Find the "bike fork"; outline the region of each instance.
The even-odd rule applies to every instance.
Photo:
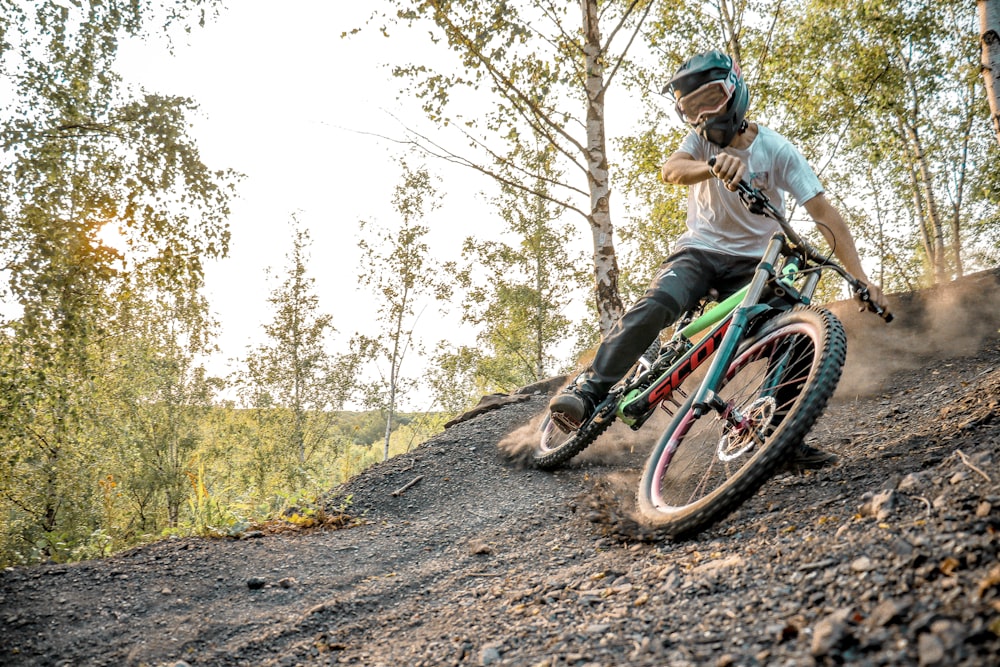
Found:
[[[770,307],[765,304],[760,304],[760,300],[767,283],[775,274],[775,264],[785,243],[785,237],[779,233],[772,237],[757,268],[741,304],[733,311],[731,323],[710,365],[705,378],[696,393],[693,405],[693,416],[698,419],[710,410],[714,410],[723,415],[727,414],[729,405],[718,396],[717,392],[741,342],[752,318]]]

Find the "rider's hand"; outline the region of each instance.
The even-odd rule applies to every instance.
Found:
[[[877,306],[883,310],[885,315],[889,313],[888,302],[881,288],[873,283],[868,283],[867,286],[869,296],[869,300],[872,305]],[[862,302],[858,310],[863,311],[868,308],[868,304]],[[860,301],[860,296],[856,293],[854,297]]]
[[[731,191],[735,191],[740,180],[742,180],[747,171],[745,163],[738,157],[722,152],[716,156],[715,163],[712,169],[712,173],[718,178],[723,181],[727,189]]]

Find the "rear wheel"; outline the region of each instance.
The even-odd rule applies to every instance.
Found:
[[[554,469],[573,458],[587,447],[612,424],[615,418],[614,401],[606,400],[598,406],[594,417],[582,425],[579,429],[568,432],[563,431],[547,413],[539,429],[539,441],[531,455],[531,462],[534,467],[544,470]]]
[[[639,511],[648,522],[674,537],[698,531],[728,515],[759,489],[790,456],[824,409],[839,380],[846,355],[846,336],[840,322],[826,310],[801,306],[771,320],[741,346],[726,373],[718,393],[726,408],[721,412],[712,411],[697,419],[693,413],[693,395],[682,407],[648,458],[637,495]]]

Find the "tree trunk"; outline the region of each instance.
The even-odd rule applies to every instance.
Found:
[[[45,486],[42,516],[42,529],[48,533],[53,531],[58,527],[59,497],[58,468],[59,462],[59,448],[49,448],[45,456]],[[51,555],[51,551],[47,549],[47,555]]]
[[[944,239],[943,225],[939,213],[933,188],[933,177],[916,127],[907,124],[906,129],[910,144],[911,154],[919,176],[916,180],[916,187],[920,189],[916,196],[922,199],[924,204],[923,211],[926,217],[923,226],[931,233],[932,249],[931,259],[936,283],[944,282],[946,278]]]
[[[717,4],[720,15],[721,28],[726,44],[726,49],[728,53],[734,60],[738,66],[742,67],[742,57],[741,46],[739,38],[741,27],[738,23],[742,21],[743,10],[734,7],[730,9],[730,3],[725,0],[723,0]]]
[[[912,194],[913,204],[913,208],[919,228],[921,243],[928,261],[933,267],[934,259],[934,253],[931,235],[926,223],[926,217],[924,213],[922,200],[920,196],[920,189],[917,181],[916,172],[916,167],[911,160],[906,169],[910,184],[910,190]]]
[[[980,34],[982,71],[996,139],[1000,144],[1000,0],[977,0],[977,6],[980,22]]]
[[[302,295],[302,287],[299,279],[300,273],[297,265],[292,291],[296,301],[291,307],[291,364],[293,388],[293,451],[297,456],[299,467],[296,473],[296,481],[300,481],[305,462],[305,452],[303,391],[304,375],[302,361],[300,357],[302,336],[302,319],[299,311]],[[295,264],[299,264],[301,260],[297,259]]]
[[[951,218],[953,256],[955,264],[955,278],[961,278],[964,274],[964,264],[962,258],[961,232],[962,228],[962,209],[964,197],[966,178],[968,171],[968,161],[969,145],[972,134],[972,128],[976,119],[975,86],[970,86],[968,99],[965,108],[964,129],[961,147],[961,160],[958,166],[958,172],[955,183],[955,192]]]
[[[400,305],[396,314],[396,321],[392,337],[393,348],[390,360],[389,395],[387,409],[387,420],[384,438],[384,452],[383,461],[388,461],[390,450],[390,441],[395,410],[397,392],[403,353],[401,349],[403,318],[406,311],[406,306],[408,298],[408,287],[404,286]],[[404,275],[404,285],[408,282]]]
[[[384,444],[383,461],[387,461],[389,457],[391,432],[392,432],[392,425],[394,417],[394,411],[391,406],[387,411],[386,420],[386,426],[384,434]],[[394,401],[394,386],[390,391],[390,406]]]
[[[390,447],[390,441],[395,410],[396,393],[397,385],[397,362],[398,340],[391,361],[390,381],[389,388],[388,404],[386,410],[386,426],[384,436],[384,446],[383,461],[387,461],[389,457]]]
[[[545,201],[540,198],[535,198],[534,227],[533,233],[535,248],[535,260],[532,268],[534,272],[534,288],[536,303],[535,311],[533,320],[534,330],[532,334],[534,338],[534,382],[543,379],[545,371],[544,364],[546,347],[544,329],[546,318],[547,305],[544,298],[544,281],[547,271],[541,252],[545,232],[547,216]],[[540,168],[538,176],[540,181],[543,175]]]
[[[613,227],[611,221],[609,201],[610,193],[609,174],[606,149],[606,130],[604,120],[604,75],[598,5],[597,0],[582,0],[587,104],[586,117],[588,178],[591,203],[588,218],[591,227],[593,239],[596,286],[596,298],[601,334],[607,333],[622,314],[624,309],[618,290],[618,267],[613,242]]]
[[[923,195],[925,199],[929,226],[933,231],[935,282],[939,283],[944,282],[947,278],[946,261],[943,225],[938,209],[933,188],[933,178],[926,158],[921,147],[918,157],[918,162],[921,176],[920,180],[924,191]]]

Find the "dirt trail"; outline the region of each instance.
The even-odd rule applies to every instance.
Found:
[[[805,475],[782,474],[721,525],[683,543],[643,538],[629,523],[628,506],[644,447],[627,430],[606,438],[571,467],[554,474],[521,469],[502,456],[498,443],[517,442],[517,431],[545,408],[546,396],[534,396],[461,422],[412,452],[366,471],[338,491],[367,523],[347,530],[247,536],[240,540],[172,539],[100,561],[10,569],[0,573],[0,664],[5,665],[571,665],[993,665],[1000,652],[1000,318],[996,275],[985,272],[950,287],[897,298],[898,321],[887,328],[837,305],[850,333],[849,369],[837,396],[809,438],[843,457],[837,468]]]

